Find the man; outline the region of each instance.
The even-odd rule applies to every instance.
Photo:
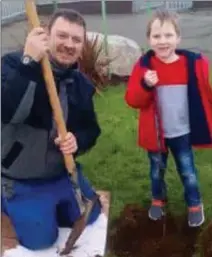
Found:
[[[63,154],[77,156],[86,152],[94,146],[100,133],[100,129],[96,117],[92,100],[94,92],[94,87],[78,69],[77,62],[82,50],[85,38],[86,26],[84,19],[77,12],[70,10],[60,10],[55,13],[51,19],[47,30],[40,27],[32,30],[27,37],[23,51],[9,53],[2,57],[2,193],[2,210],[11,220],[20,243],[27,248],[35,250],[50,247],[58,237],[58,226],[71,226],[80,216],[80,210],[74,193],[74,189],[64,163]],[[66,138],[63,142],[57,134],[41,68],[40,62],[46,53],[49,56],[68,131]],[[82,175],[78,163],[79,183],[84,195],[90,199],[96,194]],[[100,206],[99,201],[94,207],[88,222],[92,223],[96,220],[100,212]]]

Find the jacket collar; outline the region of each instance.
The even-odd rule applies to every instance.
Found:
[[[196,53],[188,50],[182,49],[176,49],[176,52],[177,54],[185,56],[188,59],[186,60],[195,61],[198,59],[202,59],[201,54]],[[141,57],[140,61],[140,65],[143,67],[150,68],[151,64],[150,63],[151,59],[155,54],[153,50],[149,50]]]

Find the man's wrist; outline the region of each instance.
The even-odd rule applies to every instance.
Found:
[[[38,72],[40,72],[40,64],[37,62],[30,56],[24,53],[22,53],[22,56],[20,58],[19,72],[25,76],[35,81],[36,80],[38,79]]]
[[[22,64],[29,66],[34,65],[32,64],[37,64],[38,62],[30,55],[26,53],[23,53],[22,58],[21,56],[21,60]]]

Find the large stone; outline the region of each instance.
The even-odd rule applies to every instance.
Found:
[[[107,37],[108,53],[108,57],[113,60],[110,64],[110,69],[111,73],[120,76],[129,76],[132,70],[132,68],[135,63],[141,55],[141,49],[139,45],[134,41],[128,38],[118,35],[108,35]],[[90,40],[94,40],[98,35],[98,45],[104,44],[104,35],[100,33],[94,32],[87,32],[87,38]],[[100,60],[105,58],[105,54],[103,51],[100,56]]]

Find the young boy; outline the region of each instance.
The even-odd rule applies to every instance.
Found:
[[[203,205],[199,189],[195,165],[192,150],[192,146],[199,147],[212,147],[212,91],[209,84],[209,69],[208,64],[201,54],[197,54],[186,50],[178,50],[177,47],[180,42],[180,30],[177,21],[176,15],[172,14],[167,11],[157,11],[150,22],[147,28],[147,37],[152,50],[150,50],[138,60],[133,69],[128,85],[125,97],[127,104],[132,107],[140,110],[139,125],[139,145],[148,151],[148,155],[150,162],[150,171],[152,195],[152,202],[149,212],[149,218],[153,220],[161,219],[164,213],[164,208],[166,200],[166,186],[164,180],[165,169],[167,165],[168,149],[170,149],[175,161],[178,172],[184,187],[184,194],[188,209],[188,222],[189,226],[194,227],[200,226],[204,221],[204,214]]]

